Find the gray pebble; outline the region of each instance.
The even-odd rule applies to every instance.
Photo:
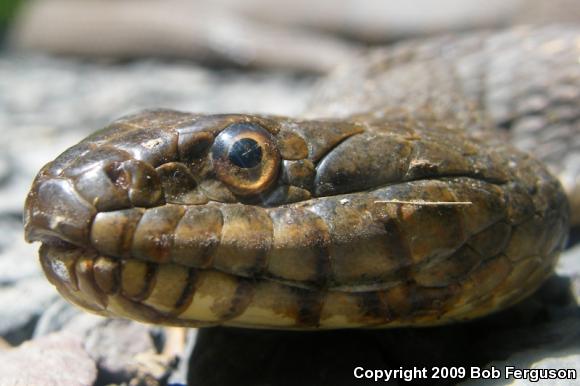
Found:
[[[34,334],[35,339],[58,331],[73,335],[83,342],[83,347],[97,365],[100,384],[119,384],[146,379],[150,382],[160,382],[168,377],[176,364],[176,359],[163,357],[159,352],[165,338],[163,328],[141,324],[133,321],[107,318],[87,313],[70,304],[63,299],[59,299],[48,308],[38,322]]]
[[[17,344],[31,337],[37,320],[44,311],[58,296],[56,291],[52,285],[47,282],[45,278],[41,277],[34,277],[20,280],[12,286],[1,288],[0,293],[0,336],[12,344]]]
[[[79,308],[74,306],[62,298],[59,297],[45,310],[37,322],[34,329],[33,338],[36,339],[36,338],[63,330],[65,326],[69,326],[68,332],[70,332],[82,337],[86,331],[85,324],[73,325],[70,324],[71,320],[80,315],[86,315],[96,320],[94,324],[98,323],[102,319],[91,314],[86,314]]]
[[[95,363],[83,348],[79,338],[65,333],[61,333],[46,336],[36,340],[25,343],[17,348],[0,351],[0,386],[34,385],[53,386],[82,386],[93,385],[97,377],[97,372]]]
[[[21,216],[20,214],[16,215],[0,212],[0,286],[7,287],[16,284],[19,280],[38,277],[43,277],[38,259],[38,245],[27,244],[24,240]]]
[[[6,183],[12,174],[13,168],[13,163],[9,156],[5,154],[0,154],[0,187]]]

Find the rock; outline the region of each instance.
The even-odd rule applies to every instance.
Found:
[[[149,373],[160,378],[168,375],[163,372],[167,368],[159,369],[159,364],[152,359],[158,351],[151,331],[152,327],[132,321],[102,318],[99,323],[87,331],[83,340],[85,348],[99,365],[99,377],[104,384],[127,382],[143,373]],[[71,321],[71,325],[77,322]]]
[[[15,284],[20,280],[44,276],[37,258],[38,254],[38,245],[27,244],[24,240],[21,215],[13,215],[9,213],[2,214],[0,211],[0,286],[7,288]]]
[[[564,370],[568,371],[572,370],[576,374],[574,378],[554,380],[548,380],[548,383],[555,385],[577,385],[580,371],[580,350],[576,349],[574,353],[558,352],[553,357],[539,360],[531,364],[531,369],[551,369],[559,371]],[[538,384],[537,382],[529,381],[523,381],[519,380],[513,383],[518,386],[523,385],[529,386]]]
[[[46,309],[37,322],[34,329],[33,338],[35,338],[61,331],[65,326],[69,326],[68,332],[74,333],[80,337],[83,337],[85,332],[91,327],[100,322],[102,318],[91,314],[88,314],[59,297]],[[80,315],[86,315],[88,318],[79,319],[83,321],[87,319],[93,322],[89,322],[89,326],[86,326],[87,323],[78,323],[78,319],[77,323],[71,324],[71,320]]]
[[[56,290],[46,280],[41,271],[37,256],[37,246],[26,244],[23,237],[21,214],[16,215],[0,211],[0,336],[12,344],[18,344],[31,337],[35,323],[44,311],[58,296]],[[0,185],[0,192],[4,191]]]
[[[286,72],[243,73],[238,71],[214,71],[193,65],[148,60],[116,65],[76,60],[68,60],[28,55],[18,56],[0,56],[0,89],[7,91],[0,96],[0,126],[7,128],[3,145],[27,149],[27,140],[36,141],[28,134],[35,133],[49,148],[58,144],[64,131],[76,132],[79,138],[122,115],[146,108],[162,107],[209,113],[222,112],[253,112],[277,114],[292,114],[300,112],[306,102],[306,96],[313,87],[312,76],[300,76]],[[25,155],[36,158],[34,154],[17,153],[15,159],[19,163]],[[43,153],[46,149],[36,149]]]
[[[42,313],[55,299],[58,296],[56,290],[42,277],[35,277],[20,280],[14,285],[0,289],[0,335],[12,344],[18,344],[27,339],[31,338],[33,333],[35,324]]]
[[[83,348],[81,342],[77,337],[64,333],[59,333],[46,336],[36,340],[27,342],[16,348],[0,351],[0,386],[32,385],[55,386],[65,385],[70,386],[82,386],[93,385],[97,377],[96,365]]]
[[[189,366],[190,361],[189,359],[191,356],[197,341],[197,336],[200,329],[194,328],[188,328],[187,333],[185,348],[179,354],[179,361],[176,370],[169,376],[168,383],[175,386],[187,384],[187,377]]]
[[[12,160],[10,160],[8,156],[4,154],[0,154],[0,187],[12,176],[13,172],[13,164]]]
[[[167,379],[177,364],[177,357],[159,354],[164,344],[165,336],[164,329],[127,320],[111,319],[87,313],[59,298],[43,315],[37,325],[34,336],[38,337],[60,331],[73,335],[82,341],[84,349],[97,364],[99,384],[115,384],[143,382],[148,386],[159,384]]]

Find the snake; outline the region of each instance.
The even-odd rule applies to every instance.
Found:
[[[479,32],[402,42],[389,48],[377,49],[340,67],[324,79],[304,114],[298,118],[261,114],[198,114],[165,109],[150,109],[118,119],[67,150],[39,170],[26,200],[24,214],[26,240],[40,242],[40,262],[46,276],[65,299],[89,312],[157,324],[192,327],[222,325],[239,327],[301,330],[432,326],[467,321],[502,310],[528,297],[551,275],[568,236],[570,224],[578,224],[578,150],[580,74],[580,30],[567,26],[546,26]]]

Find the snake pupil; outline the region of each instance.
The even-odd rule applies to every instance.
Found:
[[[242,168],[251,168],[259,164],[262,159],[262,149],[256,141],[250,138],[246,138],[236,141],[231,147],[228,154],[229,160],[234,164]]]

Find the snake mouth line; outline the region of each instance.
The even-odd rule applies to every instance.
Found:
[[[64,297],[81,307],[104,316],[123,316],[147,323],[183,326],[211,326],[221,324],[237,324],[229,322],[248,311],[251,302],[263,302],[264,295],[274,288],[288,299],[276,299],[280,304],[277,312],[269,316],[274,320],[278,319],[302,329],[319,328],[319,321],[324,293],[288,287],[226,274],[213,269],[205,270],[184,267],[177,264],[167,264],[145,263],[129,259],[116,260],[105,257],[95,257],[95,253],[65,246],[57,247],[44,245],[41,249],[41,262],[46,275]],[[251,315],[254,311],[250,310],[249,322],[242,323],[245,327],[266,328],[276,328],[258,320],[263,316],[261,311],[258,318]],[[381,323],[390,321],[386,317]]]
[[[133,259],[115,259],[99,255],[94,252],[68,245],[52,246],[43,244],[40,251],[40,261],[46,276],[65,298],[83,308],[104,316],[116,315],[129,317],[143,322],[182,325],[210,326],[223,323],[239,314],[247,291],[251,284],[249,280],[211,270],[201,270],[174,264],[159,264],[151,262],[143,262]],[[200,319],[184,317],[177,318],[191,305],[194,295],[203,298],[208,283],[217,280],[222,280],[226,276],[235,287],[228,298],[221,299],[231,304],[218,305],[212,309],[201,309]]]
[[[210,326],[224,324],[237,325],[236,319],[247,311],[250,303],[264,301],[264,294],[273,289],[277,290],[278,296],[273,300],[279,304],[277,311],[260,321],[251,316],[240,324],[246,327],[275,328],[266,321],[286,320],[292,327],[304,329],[321,328],[322,307],[330,293],[313,291],[229,275],[215,270],[200,270],[172,264],[141,263],[135,260],[112,260],[102,257],[95,257],[90,253],[76,249],[44,247],[41,251],[42,265],[46,275],[64,297],[83,308],[103,316],[123,316],[147,323],[183,326]],[[375,291],[357,295],[356,303],[361,309],[368,308],[369,317],[365,318],[364,326],[392,324],[393,314],[380,303]],[[436,293],[414,294],[408,300],[424,305],[427,301],[439,305],[428,312],[422,311],[429,318],[439,319],[446,311],[440,307],[442,299],[450,299],[452,291],[447,289]],[[223,290],[224,283],[230,287]],[[369,298],[377,298],[370,302]]]
[[[274,281],[251,279],[228,274],[212,269],[198,269],[171,263],[159,264],[131,259],[115,259],[67,245],[53,246],[43,244],[40,253],[42,266],[47,277],[65,298],[84,309],[105,316],[121,316],[148,323],[182,326],[209,326],[225,324],[259,328],[286,328],[311,329],[344,327],[403,326],[407,323],[433,325],[469,319],[488,308],[494,309],[506,299],[494,295],[490,289],[500,287],[521,274],[517,269],[503,267],[506,258],[492,260],[476,270],[471,278],[461,285],[454,285],[441,288],[423,288],[412,283],[398,283],[393,286],[361,292],[314,290],[288,286]],[[544,268],[535,267],[527,273],[533,282],[550,272]],[[480,286],[487,287],[466,296],[465,288],[475,288]],[[518,298],[528,296],[537,286],[519,294]],[[336,317],[337,310],[350,317]]]

